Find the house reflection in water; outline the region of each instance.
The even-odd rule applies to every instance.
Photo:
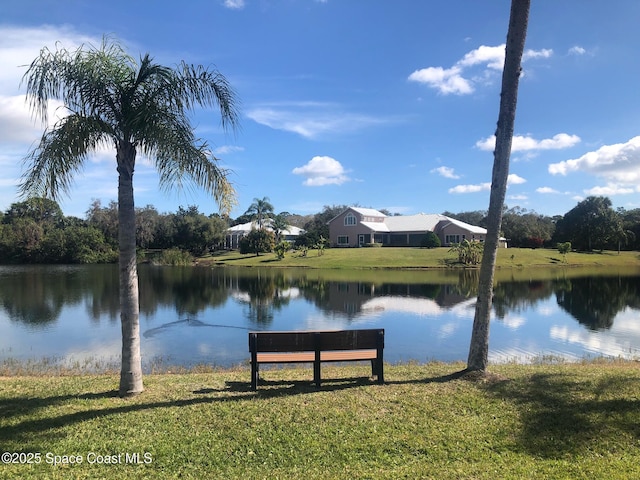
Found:
[[[461,316],[472,316],[476,298],[472,296],[465,295],[457,285],[415,284],[378,284],[355,282],[331,282],[328,286],[328,291],[321,302],[317,302],[319,308],[326,312],[343,314],[350,318],[376,315],[389,311],[402,312],[422,316],[436,316],[447,310],[459,310]]]

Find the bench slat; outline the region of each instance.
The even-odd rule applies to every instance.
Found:
[[[294,353],[257,353],[257,363],[298,363],[315,362],[315,352],[296,352]],[[349,351],[347,350],[333,351],[320,352],[321,361],[344,361],[371,360],[377,358],[377,351],[372,349],[370,350],[361,350]]]

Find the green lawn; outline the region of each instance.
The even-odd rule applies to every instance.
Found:
[[[198,263],[202,265],[272,266],[279,267],[294,267],[340,269],[385,268],[447,268],[459,266],[455,262],[457,257],[445,247],[427,249],[404,247],[385,247],[381,248],[337,248],[325,249],[321,256],[317,250],[309,250],[305,257],[300,252],[289,252],[284,259],[278,260],[274,253],[262,254],[258,256],[251,254],[244,255],[234,251],[198,259]],[[601,253],[570,253],[564,258],[557,250],[547,249],[531,249],[510,248],[498,250],[497,268],[505,268],[600,266],[640,266],[640,254],[636,252],[617,252],[605,251]]]
[[[387,365],[385,385],[377,385],[366,378],[368,366],[323,366],[323,378],[329,379],[318,392],[311,384],[311,368],[273,369],[264,371],[265,382],[256,393],[249,390],[249,367],[227,370],[146,376],[146,392],[129,400],[116,397],[117,375],[0,377],[0,444],[16,461],[31,460],[31,464],[6,464],[0,467],[0,478],[94,479],[99,478],[203,478],[240,479],[268,478],[341,479],[377,478],[494,479],[640,479],[640,370],[635,362],[594,362],[581,364],[495,365],[486,379],[459,377],[460,364]]]

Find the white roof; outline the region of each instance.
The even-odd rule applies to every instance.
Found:
[[[439,214],[427,214],[422,213],[414,215],[400,216],[386,217],[385,222],[391,231],[433,231],[438,223],[449,218]]]
[[[253,221],[247,223],[236,225],[227,229],[227,233],[247,233],[254,229],[258,228],[257,222]],[[286,229],[281,232],[287,235],[292,235],[296,236],[304,233],[304,230],[296,226],[288,225]],[[264,224],[266,230],[273,231],[273,230],[270,224],[270,219],[265,219]]]
[[[486,229],[476,226],[439,214],[429,214],[421,213],[414,215],[390,216],[385,216],[384,222],[362,222],[360,223],[375,232],[415,232],[434,231],[437,225],[443,222],[461,227],[472,233],[481,234],[486,234]],[[378,211],[370,209],[353,209],[365,215],[362,211],[376,212],[381,215]],[[371,212],[367,216],[374,216]]]
[[[350,207],[351,209],[364,216],[382,217],[386,217],[383,213],[375,209],[368,208],[354,207]]]
[[[481,234],[485,234],[488,232],[485,228],[468,224],[464,222],[448,217],[443,217],[448,220],[453,224],[466,229],[473,233]]]

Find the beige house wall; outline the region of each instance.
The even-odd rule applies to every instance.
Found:
[[[384,217],[366,217],[353,209],[348,209],[330,221],[329,228],[330,240],[331,246],[352,247],[358,246],[362,243],[368,243],[372,241],[372,233],[371,229],[360,223],[363,221],[375,223],[384,223]],[[355,224],[345,224],[346,217],[354,217]],[[349,240],[345,242],[345,237]],[[364,239],[359,236],[363,235]]]
[[[410,231],[388,231],[383,227],[380,232],[373,232],[370,227],[361,222],[384,224],[385,217],[375,216],[366,216],[350,207],[329,222],[329,239],[332,247],[355,247],[376,241],[386,245],[409,246],[419,246],[420,237],[425,235],[427,231],[420,230]],[[456,224],[448,220],[443,220],[436,224],[433,230],[440,240],[442,246],[449,246],[455,243],[459,243],[464,240],[484,242],[486,233],[477,233],[472,230]],[[345,222],[345,218],[353,218],[352,222]]]

